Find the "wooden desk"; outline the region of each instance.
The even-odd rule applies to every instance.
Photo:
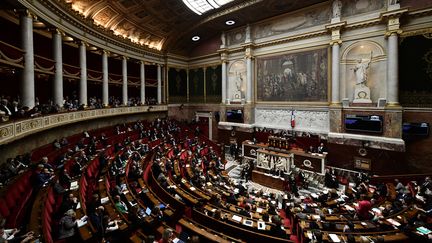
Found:
[[[262,185],[268,187],[283,191],[285,190],[285,186],[286,184],[284,179],[280,177],[273,176],[269,174],[260,171],[254,170],[252,172],[252,181]]]

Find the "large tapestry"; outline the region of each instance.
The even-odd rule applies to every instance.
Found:
[[[222,91],[221,82],[222,82],[221,78],[221,65],[217,65],[217,66],[208,67],[206,70],[206,102],[209,103],[220,103],[221,101],[221,95]]]
[[[399,58],[400,62],[399,69],[399,78],[400,102],[403,106],[418,107],[432,107],[432,35],[427,34],[423,35],[408,37],[402,40],[400,47]]]
[[[168,75],[168,80],[169,102],[171,103],[183,103],[187,102],[187,73],[185,69],[169,68]]]
[[[195,103],[204,103],[204,73],[203,68],[197,68],[199,69],[195,69],[189,70],[189,101]]]
[[[299,102],[328,102],[328,48],[319,49],[296,53],[290,53],[274,56],[257,58],[257,101]]]

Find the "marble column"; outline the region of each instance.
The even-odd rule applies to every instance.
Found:
[[[331,103],[334,104],[339,104],[340,102],[340,88],[339,90],[340,85],[339,68],[340,68],[339,64],[340,60],[339,54],[340,56],[340,48],[339,43],[335,42],[332,45],[332,87],[331,92],[332,90]]]
[[[207,137],[211,140],[213,140],[213,136],[211,135],[213,135],[212,126],[212,118],[211,114],[208,118],[208,125],[209,137]]]
[[[145,66],[144,61],[140,61],[140,92],[141,104],[145,104],[145,71]]]
[[[246,85],[246,103],[252,103],[252,93],[253,89],[252,74],[253,70],[252,65],[252,58],[250,57],[246,57],[246,66],[247,70]]]
[[[392,106],[399,106],[398,93],[398,83],[399,79],[398,74],[398,37],[397,33],[391,33],[388,39],[388,47],[387,70],[387,105]]]
[[[33,20],[31,14],[27,13],[23,13],[20,17],[21,31],[21,39],[22,41],[21,46],[24,52],[24,65],[21,78],[21,83],[20,87],[21,99],[22,106],[32,108],[35,106],[35,93],[34,58],[33,35]]]
[[[161,65],[159,64],[157,64],[157,103],[160,104],[162,103],[162,84],[161,69]]]
[[[80,105],[84,105],[86,108],[87,104],[87,67],[86,52],[86,48],[87,44],[86,43],[82,41],[80,44],[79,48],[80,56],[80,68],[81,72],[80,73],[80,90],[79,99]]]
[[[224,59],[222,62],[222,103],[225,104],[226,104],[227,94],[227,63]]]
[[[102,71],[103,75],[102,90],[102,102],[105,107],[109,105],[109,79],[108,72],[109,74],[108,67],[108,52],[104,50],[103,49],[102,56]]]
[[[127,57],[123,56],[122,61],[122,81],[123,79],[122,86],[122,102],[125,107],[128,103],[128,95],[127,70]]]
[[[54,104],[58,105],[59,107],[63,107],[63,100],[64,102],[63,93],[63,74],[62,47],[62,33],[57,29],[52,33],[53,45],[53,58],[55,62],[55,68],[53,84],[53,96]]]

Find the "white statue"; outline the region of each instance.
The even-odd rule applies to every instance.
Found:
[[[354,98],[353,103],[372,103],[371,97],[370,94],[370,88],[366,85],[368,80],[368,72],[372,58],[372,51],[370,54],[370,58],[368,59],[359,59],[357,62],[356,66],[353,68],[356,79],[356,86],[354,92]]]
[[[388,5],[391,6],[389,5],[394,5],[399,4],[399,0],[388,0]]]
[[[222,32],[221,37],[221,47],[225,47],[226,43],[226,39],[225,32]]]
[[[275,166],[276,168],[276,170],[285,171],[286,171],[287,159],[283,157],[280,157],[280,158],[277,162]]]
[[[335,19],[339,19],[341,16],[342,3],[341,0],[334,0],[332,4],[332,18]]]
[[[251,29],[249,23],[246,27],[245,32],[245,41],[246,43],[251,41]]]
[[[359,85],[366,86],[366,84],[368,76],[368,72],[370,64],[372,57],[372,51],[369,59],[358,59],[357,62],[356,66],[353,68],[356,78],[356,85]]]

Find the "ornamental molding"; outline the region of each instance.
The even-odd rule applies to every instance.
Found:
[[[0,124],[0,145],[8,143],[32,134],[53,128],[82,121],[101,118],[107,118],[113,116],[128,115],[132,114],[147,113],[168,111],[168,106],[164,105],[156,105],[154,106],[143,106],[127,107],[111,108],[81,111],[61,113],[29,119],[14,122],[10,122],[5,124]]]
[[[67,6],[60,6],[62,5],[68,5],[60,0],[42,0],[38,1],[24,0],[18,0],[21,4],[30,10],[30,11],[46,21],[50,24],[71,35],[84,41],[91,42],[93,45],[105,50],[109,47],[108,51],[124,54],[135,59],[150,59],[155,62],[162,62],[163,54],[147,47],[134,43],[125,38],[116,35],[97,25],[91,20],[79,14]],[[81,33],[74,30],[70,27],[75,27],[84,33]]]

